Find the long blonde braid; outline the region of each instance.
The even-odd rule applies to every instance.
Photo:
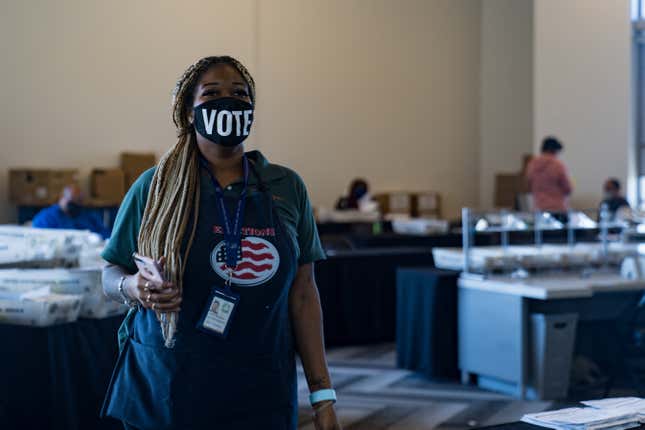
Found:
[[[194,127],[190,120],[193,107],[194,90],[202,74],[215,64],[224,63],[233,66],[247,82],[252,102],[255,102],[255,86],[254,81],[247,69],[237,60],[228,56],[213,56],[200,59],[186,70],[176,84],[173,94],[172,114],[174,123],[177,129],[178,141],[160,160],[153,176],[138,238],[139,253],[157,259],[166,256],[165,277],[183,292],[182,281],[188,258],[195,236],[199,212],[200,193],[199,178],[200,173],[199,154]],[[173,348],[178,315],[174,313],[168,314],[157,312],[166,348]],[[180,250],[190,223],[189,237],[183,255]]]

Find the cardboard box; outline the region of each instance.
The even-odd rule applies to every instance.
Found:
[[[523,156],[521,173],[526,174],[527,169],[528,165],[534,157],[534,155],[530,154],[526,154]]]
[[[65,186],[72,184],[78,184],[78,171],[75,169],[30,169],[10,169],[9,175],[10,201],[15,204],[39,206],[52,204],[58,201],[61,193]]]
[[[413,195],[413,216],[424,217],[441,218],[441,196],[436,192],[420,192]]]
[[[528,182],[525,178],[527,167],[534,156],[531,154],[525,154],[522,158],[522,162],[521,171],[514,173],[498,173],[495,177],[494,202],[495,206],[499,208],[515,208],[518,195],[524,195],[530,193]]]
[[[382,193],[374,196],[374,200],[378,202],[382,214],[401,214],[412,215],[413,207],[413,194],[406,192],[390,192],[388,193]]]
[[[528,185],[524,175],[520,173],[521,174],[497,174],[495,178],[495,196],[494,203],[496,207],[505,208],[511,208],[515,207],[515,200],[518,194],[527,193],[528,191]]]
[[[154,153],[131,153],[125,152],[121,154],[121,168],[125,174],[126,188],[128,190],[131,186],[141,174],[156,164],[156,157]]]
[[[91,197],[92,201],[106,204],[119,205],[122,201],[125,195],[126,189],[125,175],[123,169],[94,169],[91,173],[90,183]]]

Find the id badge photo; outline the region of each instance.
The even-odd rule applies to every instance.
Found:
[[[207,333],[218,337],[225,338],[228,334],[235,311],[239,302],[239,296],[231,291],[225,291],[216,287],[213,287],[202,316],[196,328]]]

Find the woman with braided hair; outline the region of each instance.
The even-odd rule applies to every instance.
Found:
[[[294,171],[271,163],[258,151],[244,152],[243,140],[250,134],[256,94],[253,78],[242,64],[228,56],[203,58],[188,68],[176,84],[173,100],[173,119],[179,139],[154,168],[144,173],[132,186],[121,205],[112,237],[102,256],[109,264],[103,272],[105,294],[132,306],[119,332],[120,353],[101,414],[122,420],[125,429],[296,429],[298,416],[295,351],[299,353],[306,376],[317,429],[340,429],[334,410],[335,399],[325,358],[321,311],[312,264],[324,257],[304,183]],[[152,270],[138,270],[135,259],[152,264]]]

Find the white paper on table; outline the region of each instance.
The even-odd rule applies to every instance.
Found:
[[[542,427],[549,428],[556,430],[622,430],[640,427],[640,422],[631,418],[612,422],[593,425],[583,425],[559,424],[529,419],[531,418],[524,417],[521,421],[534,425]]]
[[[549,411],[532,414],[528,414],[523,417],[522,421],[542,426],[549,424],[551,428],[560,428],[563,423],[567,423],[571,420],[580,416],[580,411],[584,408],[573,407],[575,408],[568,408],[555,411]]]
[[[587,425],[584,430],[619,430],[640,427],[640,423],[638,419],[633,418],[625,419],[614,422],[595,425]]]
[[[645,399],[640,398],[636,397],[621,397],[619,398],[611,398],[595,400],[591,400],[580,402],[583,404],[590,407],[598,409],[602,409],[622,407],[637,407],[645,405]]]
[[[622,397],[620,398],[614,398],[595,400],[585,401],[581,403],[594,408],[601,409],[619,409],[625,412],[630,412],[638,415],[641,423],[645,423],[645,399],[634,397]]]
[[[596,409],[588,407],[584,408],[575,407],[559,410],[525,415],[522,419],[522,421],[541,426],[560,429],[578,429],[593,430],[639,423],[639,415],[628,408]]]

